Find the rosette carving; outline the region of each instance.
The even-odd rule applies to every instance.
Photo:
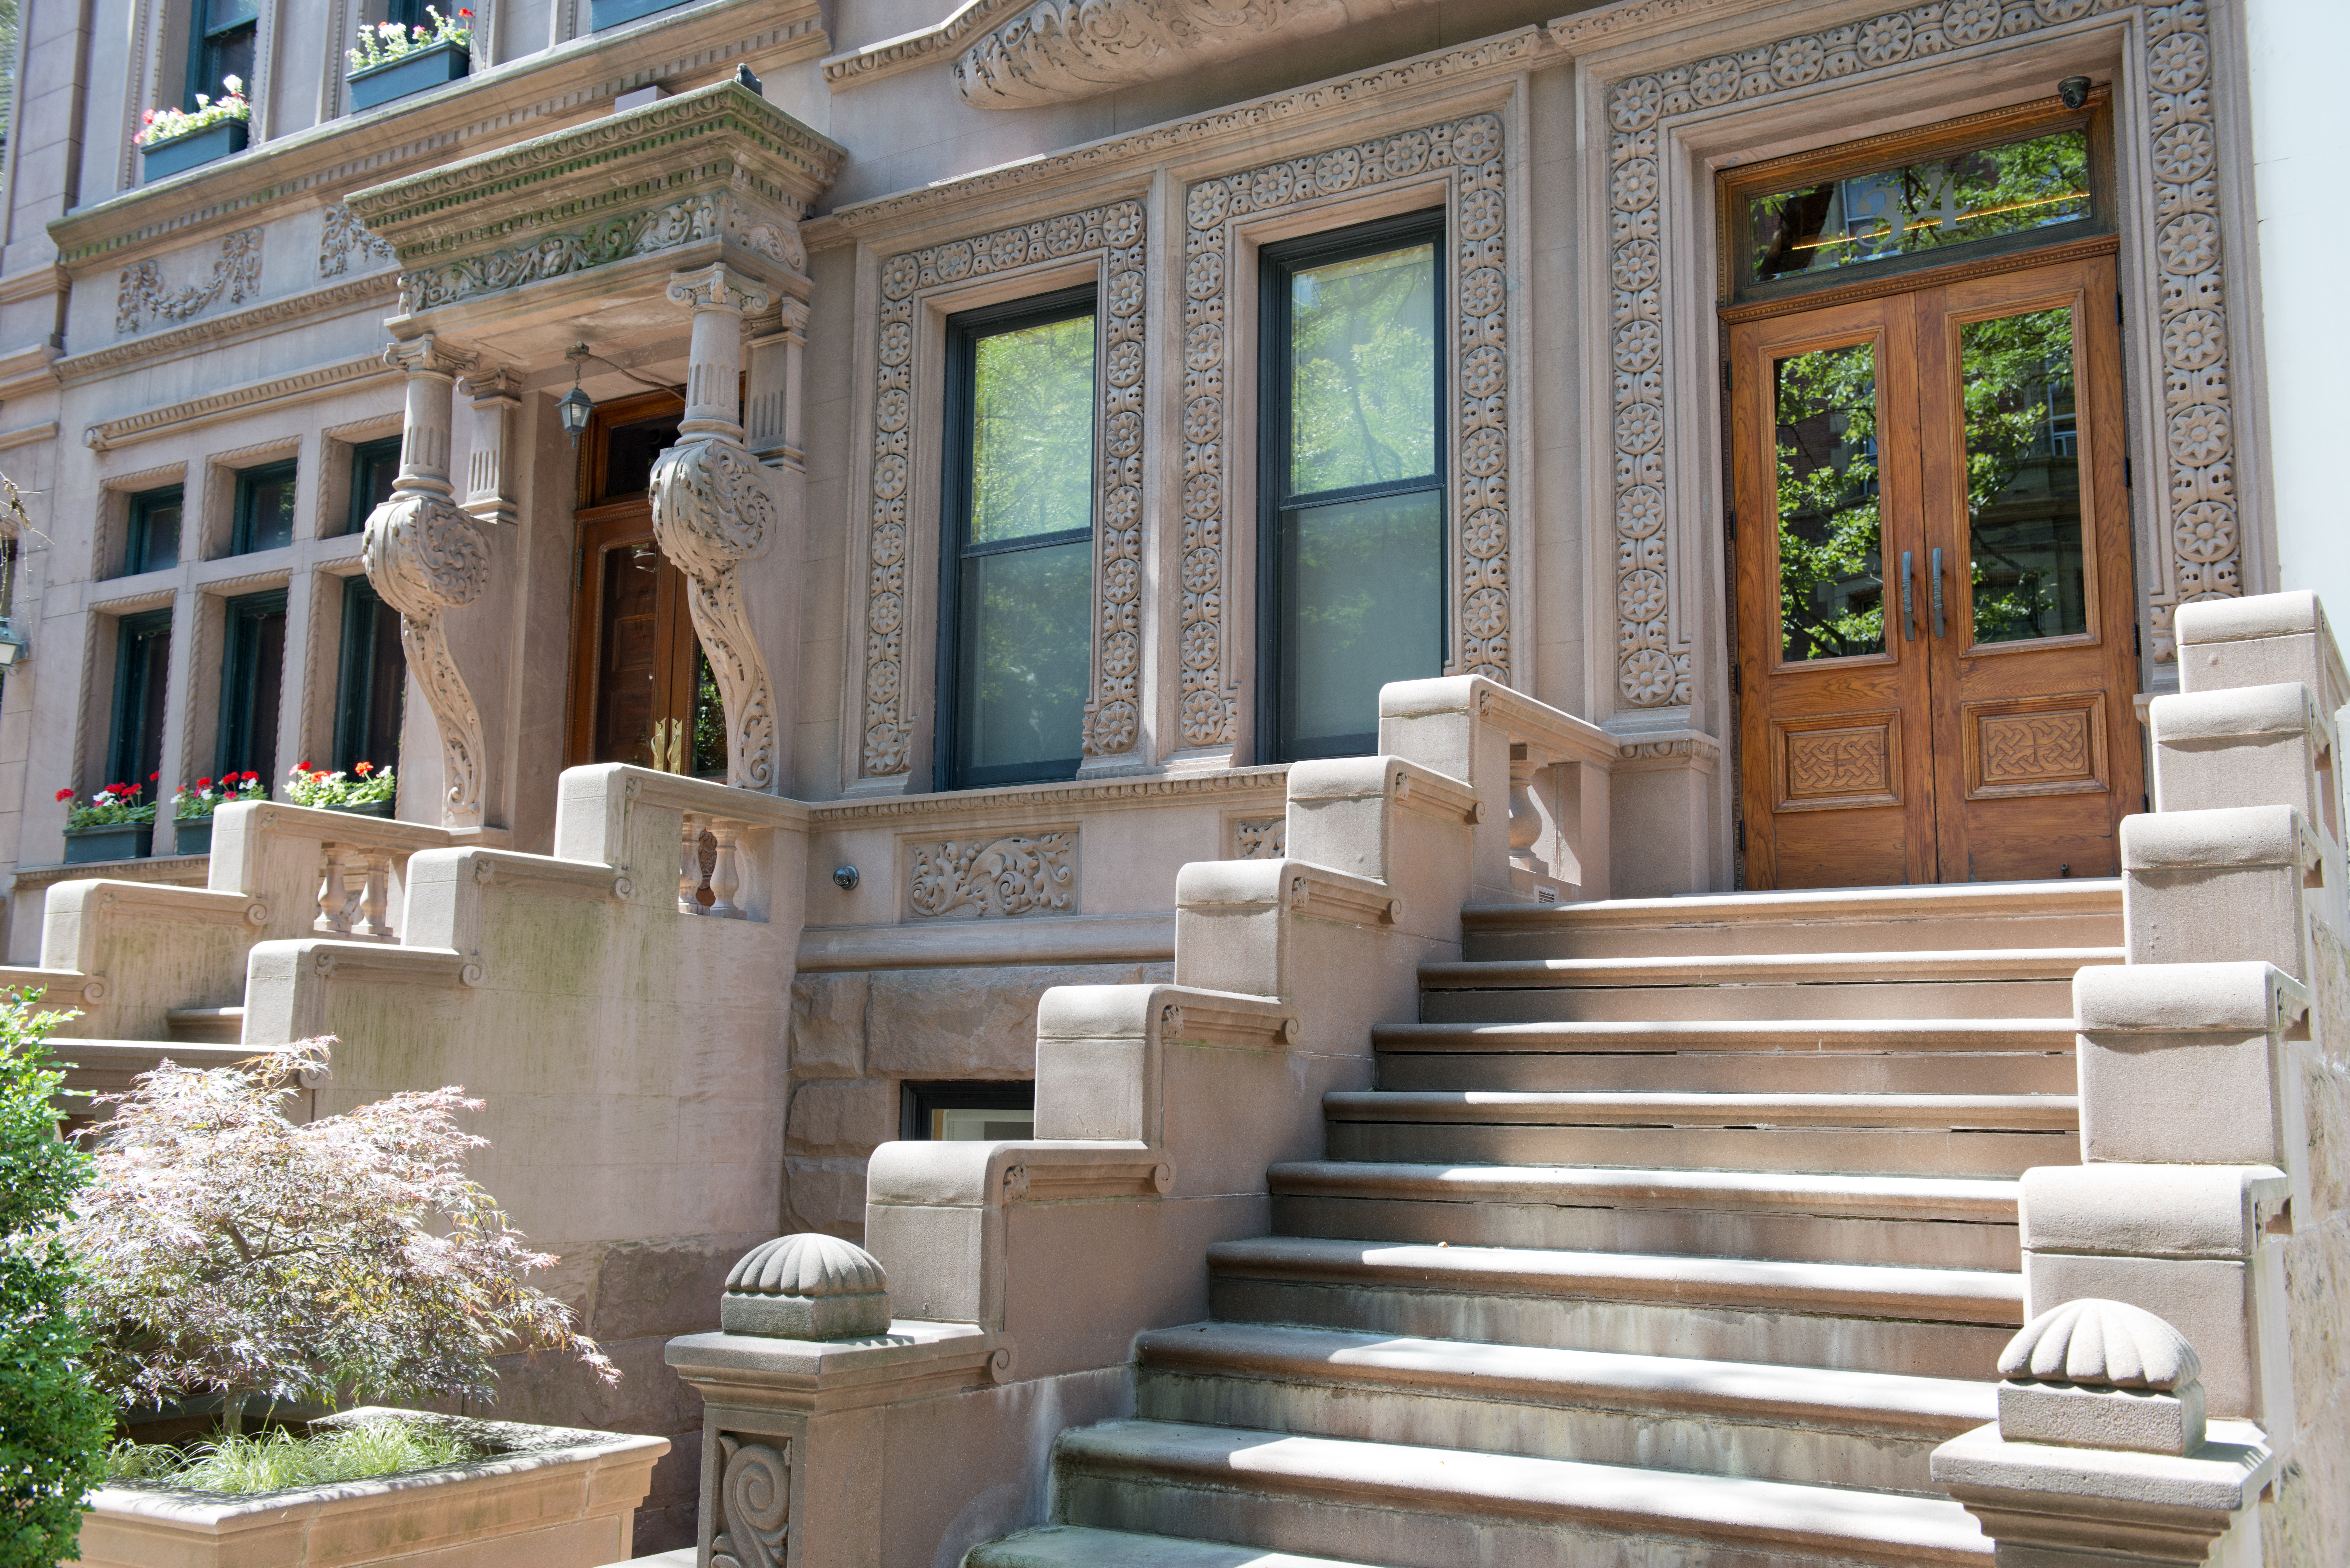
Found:
[[[365,524],[364,560],[369,581],[380,597],[402,616],[402,639],[408,662],[442,735],[449,822],[455,826],[480,826],[486,742],[479,709],[451,653],[442,622],[443,612],[473,602],[486,587],[490,560],[489,540],[482,524],[445,497],[417,490],[401,490],[374,511]]]
[[[722,1434],[719,1439],[722,1468],[717,1491],[718,1517],[714,1523],[709,1560],[712,1568],[781,1568],[785,1560],[790,1511],[791,1444],[787,1438],[769,1443]]]
[[[688,438],[661,454],[651,471],[650,492],[654,531],[660,549],[687,576],[689,612],[722,698],[728,739],[728,783],[734,787],[767,792],[775,788],[780,760],[776,708],[768,671],[753,633],[743,592],[740,567],[767,553],[781,518],[766,470],[741,442],[719,435]]]

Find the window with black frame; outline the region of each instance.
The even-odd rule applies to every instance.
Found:
[[[343,635],[334,735],[334,766],[347,772],[364,760],[379,770],[397,763],[404,699],[405,660],[400,614],[383,602],[364,576],[346,578],[343,592]]]
[[[120,575],[130,576],[169,567],[178,563],[183,508],[183,488],[176,484],[137,493],[127,498],[125,549]]]
[[[199,94],[216,100],[227,95],[226,78],[234,76],[248,95],[255,90],[255,46],[260,0],[191,0],[192,26],[183,109],[193,112]]]
[[[254,771],[266,780],[275,776],[285,663],[287,592],[279,589],[232,598],[225,605],[224,645],[216,774]]]
[[[400,467],[402,438],[397,435],[351,446],[348,500],[345,532],[354,534],[361,532],[375,508],[390,499]]]
[[[230,554],[239,555],[287,546],[293,541],[297,470],[296,462],[288,462],[238,472],[236,477]]]
[[[1442,213],[1393,218],[1265,249],[1261,254],[1263,345],[1259,526],[1259,757],[1274,762],[1375,752],[1378,691],[1384,683],[1441,674],[1444,636],[1445,443],[1438,413],[1441,376]]]
[[[162,748],[172,625],[172,612],[164,609],[121,617],[118,625],[116,666],[106,782],[131,784],[143,803],[154,803]]]
[[[948,451],[944,499],[937,783],[942,790],[1073,777],[1081,761],[1081,729],[1090,669],[1096,393],[1096,306],[1089,289],[955,317],[949,322]]]

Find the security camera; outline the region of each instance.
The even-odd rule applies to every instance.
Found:
[[[2063,78],[2058,85],[2058,92],[2062,101],[2068,109],[2080,109],[2087,103],[2092,87],[2089,77],[2076,75]]]

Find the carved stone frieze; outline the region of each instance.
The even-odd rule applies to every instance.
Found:
[[[900,774],[910,766],[910,739],[904,693],[909,508],[913,492],[914,412],[913,348],[918,295],[1043,261],[1097,256],[1104,273],[1098,304],[1097,389],[1102,402],[1095,531],[1095,613],[1091,685],[1084,716],[1083,750],[1091,758],[1131,751],[1139,738],[1140,619],[1145,363],[1145,214],[1139,202],[1124,201],[889,256],[881,265],[866,612],[863,774],[873,778]]]
[[[224,237],[208,275],[174,292],[165,290],[158,260],[151,258],[123,269],[120,278],[116,330],[119,336],[137,333],[151,320],[186,321],[221,304],[239,304],[260,294],[262,284],[262,230],[254,228],[238,231]]]
[[[2152,183],[2153,273],[2158,281],[2167,485],[2154,504],[2167,514],[2166,582],[2147,595],[2155,659],[2176,660],[2172,618],[2177,604],[2241,593],[2241,541],[2220,217],[2221,171],[2217,159],[2209,0],[2140,7],[2135,0],[1937,0],[1617,80],[1607,86],[1609,169],[1607,182],[1619,699],[1634,709],[1689,703],[1692,655],[1689,634],[1673,627],[1668,452],[1671,441],[1664,347],[1666,255],[1678,240],[1667,232],[1661,173],[1667,119],[1845,78],[2102,14],[2139,9],[2145,21],[2146,167]],[[1555,40],[1572,48],[1626,15],[1618,8],[1553,26]],[[1668,18],[1681,14],[1689,0],[1645,0],[1638,16]]]
[[[1231,824],[1232,842],[1229,857],[1240,859],[1280,859],[1286,855],[1285,830],[1286,820],[1284,814],[1263,817],[1233,819]]]
[[[318,273],[321,277],[344,275],[356,261],[360,271],[392,264],[396,259],[393,249],[359,223],[347,205],[338,202],[325,208],[318,254]]]
[[[605,219],[588,227],[541,236],[529,243],[442,265],[412,269],[402,275],[401,309],[411,314],[484,295],[502,292],[641,255],[650,255],[712,238],[731,237],[761,254],[803,272],[806,261],[794,225],[755,217],[738,202],[725,195],[708,195]]]
[[[452,655],[441,618],[445,611],[473,602],[485,587],[491,555],[484,525],[445,497],[411,490],[399,493],[376,509],[365,524],[364,558],[368,577],[381,598],[402,615],[402,639],[408,664],[442,733],[448,818],[452,826],[481,825],[485,740],[480,711]]]
[[[1271,45],[1319,35],[1396,7],[1391,3],[1348,5],[1335,0],[1038,0],[973,40],[953,69],[963,99],[984,109],[1025,107],[1085,99],[1125,86],[1231,60]]]
[[[776,708],[768,671],[751,628],[740,572],[741,566],[767,553],[781,518],[769,472],[739,441],[708,435],[684,440],[663,452],[653,466],[650,487],[654,533],[660,549],[687,576],[689,612],[720,692],[728,727],[728,784],[736,787],[765,792],[775,789],[781,753]]]
[[[1076,835],[1069,831],[1054,831],[908,844],[908,910],[914,916],[933,919],[1014,918],[1076,913]]]
[[[1231,431],[1225,389],[1232,377],[1249,372],[1231,363],[1230,255],[1234,227],[1243,218],[1345,192],[1449,171],[1453,183],[1451,266],[1456,362],[1446,379],[1454,399],[1452,440],[1454,643],[1446,671],[1509,681],[1513,650],[1510,591],[1508,251],[1503,125],[1497,115],[1481,114],[1261,166],[1192,185],[1188,193],[1184,293],[1184,378],[1180,726],[1186,747],[1232,744],[1239,689],[1232,622],[1229,462],[1237,433]]]
[[[782,1568],[786,1561],[790,1520],[792,1444],[789,1438],[762,1438],[722,1433],[718,1438],[720,1464],[709,1556],[710,1568]]]

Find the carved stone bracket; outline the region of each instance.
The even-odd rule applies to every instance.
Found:
[[[766,663],[753,629],[740,568],[768,553],[783,518],[771,473],[749,450],[738,416],[743,317],[772,308],[775,296],[764,285],[720,265],[671,275],[667,296],[693,312],[688,377],[688,402],[678,444],[663,452],[653,466],[650,486],[653,527],[660,548],[688,576],[690,615],[720,693],[726,723],[729,784],[770,793],[779,787],[781,755],[777,706]]]
[[[392,343],[383,358],[409,377],[400,472],[390,498],[371,514],[365,525],[364,561],[371,586],[402,618],[402,637],[408,662],[441,732],[446,786],[444,826],[473,828],[483,825],[486,753],[481,711],[452,654],[442,620],[445,611],[473,602],[486,587],[491,550],[484,525],[452,502],[448,472],[454,379],[473,362],[429,337]]]
[[[1446,671],[1510,681],[1512,639],[1506,209],[1502,120],[1482,113],[1313,155],[1292,158],[1192,185],[1188,195],[1183,351],[1185,366],[1180,733],[1186,747],[1233,744],[1239,683],[1233,629],[1228,462],[1230,452],[1248,449],[1229,428],[1225,385],[1245,370],[1229,364],[1232,233],[1241,220],[1339,193],[1450,171],[1453,181],[1451,242],[1456,366],[1447,379],[1455,400],[1453,566],[1455,643]]]
[[[790,1519],[792,1440],[721,1433],[717,1438],[719,1466],[707,1563],[711,1568],[782,1568],[786,1562]]]
[[[1688,632],[1673,628],[1668,471],[1672,403],[1666,398],[1664,256],[1679,242],[1668,231],[1661,171],[1669,119],[1903,66],[1918,59],[2078,21],[2098,13],[2139,11],[2144,19],[2147,146],[2139,164],[2149,174],[2155,230],[2149,272],[2158,278],[2168,527],[2164,576],[2147,597],[2155,660],[2175,660],[2174,606],[2241,593],[2241,551],[2220,218],[2220,186],[2208,0],[2144,6],[2127,0],[1940,0],[1623,78],[1607,88],[1615,524],[1617,549],[1619,701],[1635,709],[1690,703],[1692,653]],[[1553,25],[1550,35],[1572,51],[1602,24],[1626,21],[1625,6]],[[1645,11],[1668,16],[1672,0],[1648,0]]]

